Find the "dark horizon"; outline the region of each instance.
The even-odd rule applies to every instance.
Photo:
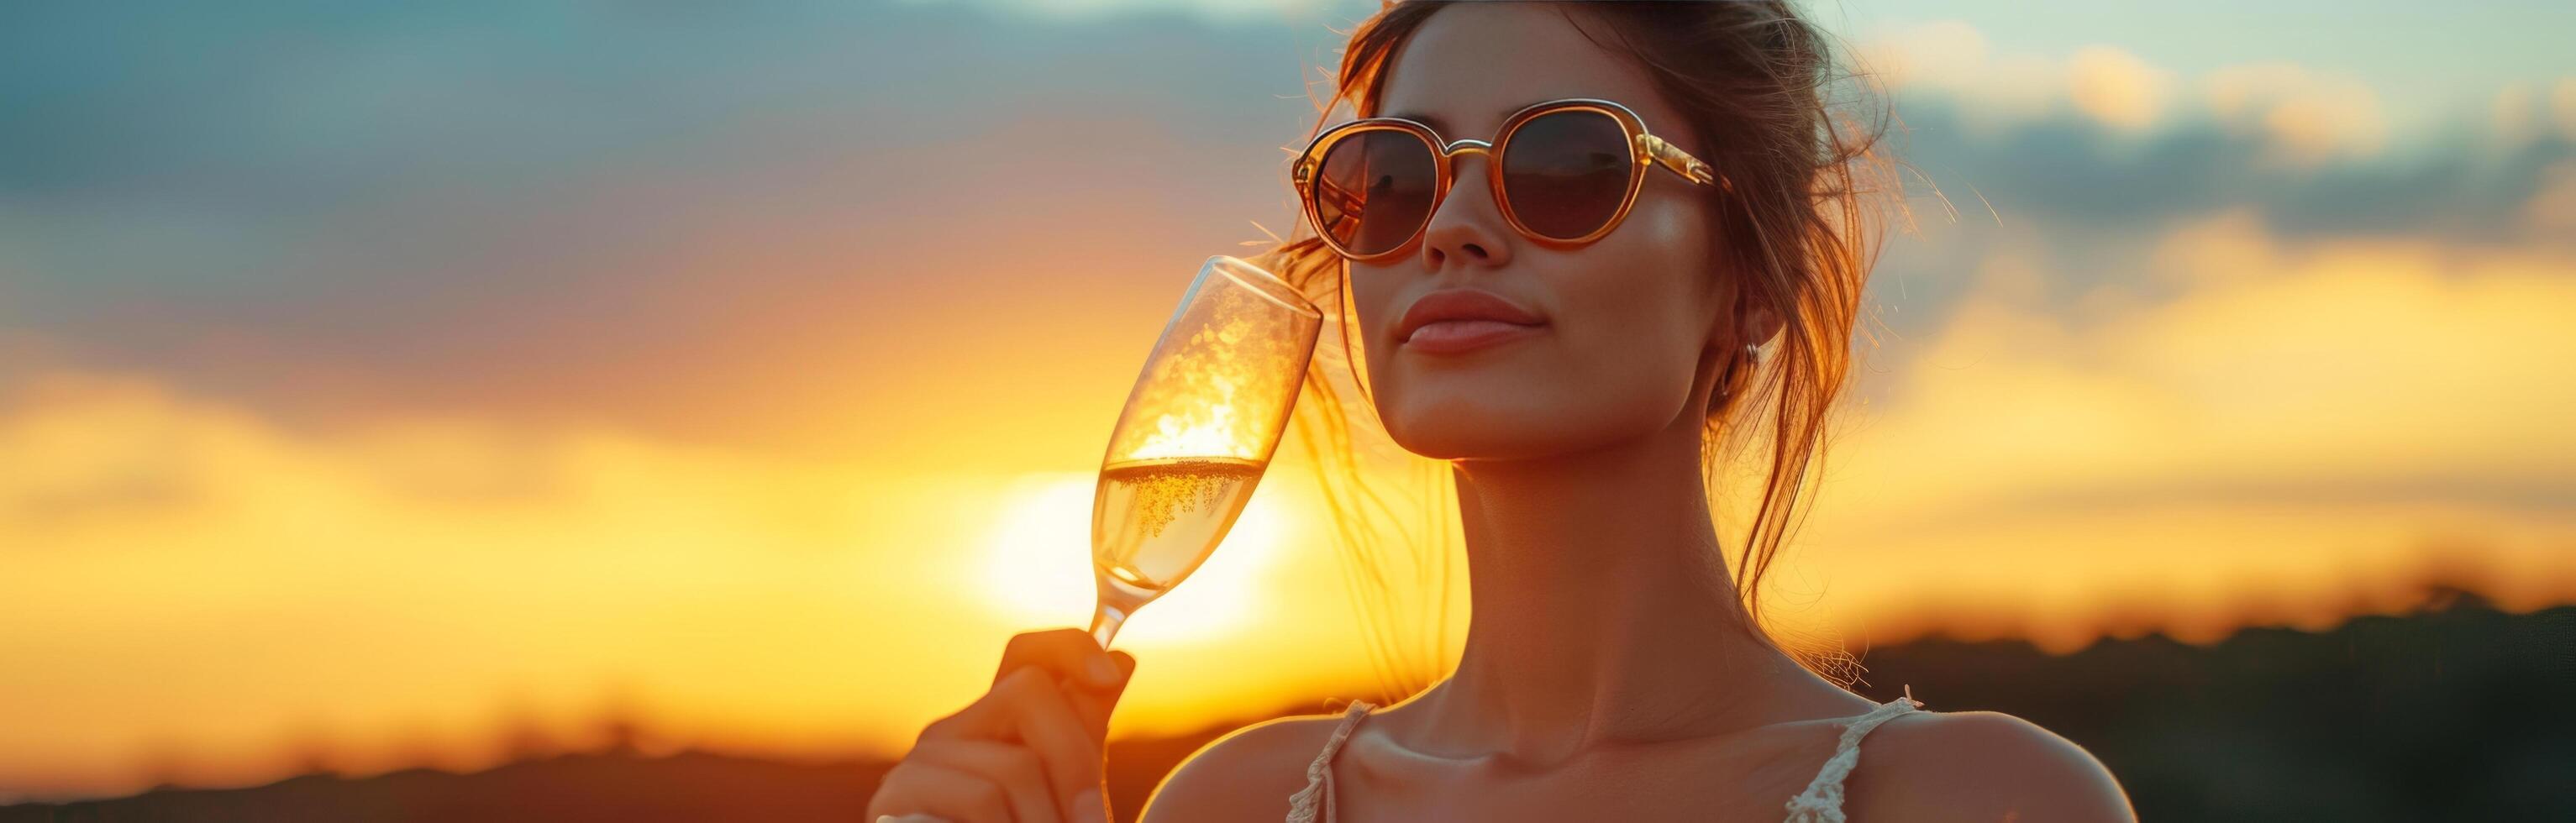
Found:
[[[2364,615],[2326,632],[2252,627],[2212,646],[2184,644],[2156,633],[2130,639],[2107,638],[2071,655],[2051,655],[2022,642],[1925,639],[1874,649],[1859,694],[1883,701],[1908,688],[1933,711],[2003,711],[2041,724],[2094,752],[2120,777],[2142,819],[2265,820],[2320,814],[2339,820],[2550,819],[2576,813],[2576,712],[2533,711],[2576,693],[2576,604],[2522,614],[2503,613],[2470,591],[2436,587],[2427,609],[2403,616]],[[418,768],[362,777],[312,773],[246,789],[161,788],[126,798],[0,806],[0,823],[169,820],[622,821],[837,820],[857,815],[891,758],[779,760],[687,748],[657,757],[642,753],[631,730],[603,750],[549,754],[468,773]],[[1132,821],[1152,788],[1181,760],[1224,733],[1273,717],[1324,713],[1354,697],[1384,702],[1394,696],[1350,694],[1276,706],[1188,734],[1114,739],[1109,745],[1111,799],[1121,821]]]

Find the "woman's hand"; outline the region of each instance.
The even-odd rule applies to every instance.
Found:
[[[1108,823],[1110,816],[1105,794],[1105,734],[1109,715],[1134,670],[1135,658],[1124,651],[1104,651],[1087,631],[1068,628],[1015,635],[1008,643],[991,689],[974,703],[925,727],[908,754],[887,773],[862,818],[924,814],[958,823]]]

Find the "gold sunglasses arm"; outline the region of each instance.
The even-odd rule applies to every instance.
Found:
[[[1655,161],[1697,184],[1717,183],[1725,190],[1732,191],[1731,180],[1720,179],[1709,165],[1666,141],[1651,134],[1640,133],[1637,139]]]

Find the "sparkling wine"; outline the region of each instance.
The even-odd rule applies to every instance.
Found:
[[[1100,473],[1094,513],[1094,564],[1101,578],[1103,596],[1118,594],[1129,610],[1154,598],[1181,582],[1207,558],[1240,515],[1263,474],[1265,463],[1235,458],[1199,457],[1133,461],[1106,466]]]
[[[1252,262],[1225,256],[1208,257],[1147,357],[1109,438],[1096,489],[1091,550],[1098,598],[1089,631],[1105,650],[1130,614],[1180,584],[1213,553],[1246,506],[1281,439],[1310,368],[1324,313],[1298,288]]]

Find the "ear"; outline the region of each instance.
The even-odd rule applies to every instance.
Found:
[[[1782,317],[1767,301],[1740,288],[1733,295],[1733,323],[1725,325],[1713,325],[1707,345],[1710,351],[1724,355],[1739,355],[1747,344],[1764,345],[1777,336],[1784,325]],[[1722,338],[1717,334],[1731,327],[1731,336]]]
[[[1784,326],[1783,317],[1765,301],[1748,298],[1743,301],[1743,309],[1739,328],[1740,338],[1736,344],[1739,348],[1746,344],[1766,344],[1778,335]]]

